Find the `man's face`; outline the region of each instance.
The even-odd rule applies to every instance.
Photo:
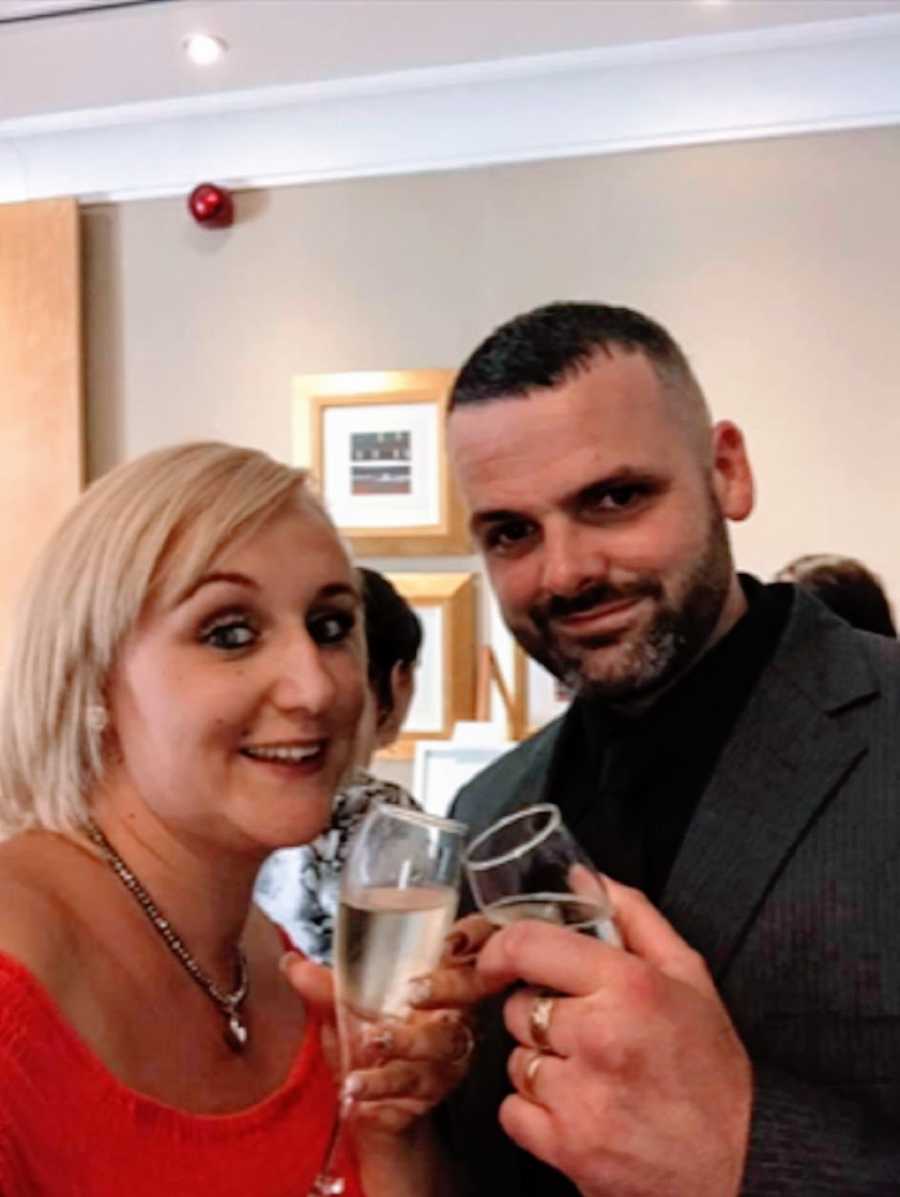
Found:
[[[590,367],[555,387],[524,398],[502,399],[455,410],[449,420],[449,448],[460,485],[471,512],[471,525],[509,628],[524,650],[576,689],[618,703],[648,696],[674,679],[739,617],[744,603],[733,569],[723,517],[744,518],[752,502],[749,470],[738,430],[721,424],[707,436],[708,451],[689,433],[644,355],[618,352],[597,355]]]

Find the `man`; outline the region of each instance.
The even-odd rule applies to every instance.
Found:
[[[627,953],[546,925],[524,923],[497,932],[482,953],[478,969],[490,988],[525,980],[504,1005],[506,1027],[491,1025],[458,1108],[477,1193],[538,1197],[732,1197],[736,1194],[869,1195],[900,1191],[900,647],[855,631],[790,585],[765,586],[734,571],[725,521],[746,519],[754,505],[752,477],[742,434],[732,422],[712,424],[699,386],[679,348],[661,326],[630,310],[589,304],[555,304],[520,317],[499,328],[464,364],[450,397],[449,452],[506,622],[521,646],[577,692],[568,714],[485,771],[460,793],[453,811],[476,831],[521,805],[552,800],[601,871],[633,888],[611,885]]]

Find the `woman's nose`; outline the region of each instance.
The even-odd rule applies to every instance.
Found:
[[[327,661],[320,648],[308,635],[304,635],[283,648],[275,664],[271,694],[273,703],[283,710],[303,710],[314,715],[320,714],[333,704],[337,689],[335,679],[327,665]]]

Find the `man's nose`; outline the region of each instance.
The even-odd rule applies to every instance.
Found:
[[[605,580],[608,573],[608,561],[589,534],[589,530],[580,528],[567,521],[544,529],[542,588],[547,595],[571,596],[583,590],[586,585]]]

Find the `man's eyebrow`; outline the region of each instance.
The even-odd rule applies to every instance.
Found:
[[[473,513],[470,522],[470,529],[474,535],[483,527],[500,522],[527,520],[527,516],[520,512],[504,509],[497,509]]]
[[[570,501],[577,502],[582,499],[590,498],[599,493],[603,493],[617,488],[643,485],[648,486],[661,484],[659,476],[651,471],[634,468],[629,466],[612,472],[581,487],[572,497]]]
[[[594,496],[619,487],[638,485],[657,486],[661,483],[659,476],[652,471],[631,466],[621,466],[612,470],[598,478],[591,480],[562,499],[560,505],[567,508],[577,508],[580,503]],[[476,512],[470,518],[470,529],[473,534],[486,527],[497,523],[511,521],[526,521],[531,518],[527,512],[501,508]]]

